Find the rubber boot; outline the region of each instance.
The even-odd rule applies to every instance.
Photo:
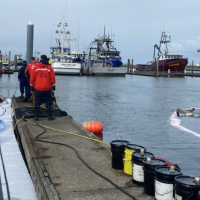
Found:
[[[39,112],[40,106],[36,106],[38,107],[35,107],[35,115],[34,119],[35,121],[39,121],[38,116],[39,118]]]
[[[51,106],[48,106],[48,120],[54,120],[55,118],[56,117],[52,116],[52,111]]]

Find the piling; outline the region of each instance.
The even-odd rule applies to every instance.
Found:
[[[131,72],[130,71],[130,59],[128,59],[128,60],[127,73]]]
[[[193,73],[193,59],[192,61],[192,75]]]
[[[34,26],[31,21],[30,21],[27,26],[27,42],[26,55],[26,59],[27,63],[30,63],[31,62],[31,58],[33,55],[33,47],[34,31]]]
[[[131,59],[131,65],[130,72],[133,73],[133,59]]]
[[[16,70],[17,67],[17,55],[15,55],[14,58],[14,64]]]
[[[0,70],[2,70],[2,54],[0,49]]]

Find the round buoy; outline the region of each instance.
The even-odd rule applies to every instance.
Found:
[[[3,68],[1,71],[1,74],[4,74],[5,72],[5,70]]]
[[[110,143],[111,147],[112,157],[112,168],[115,169],[123,170],[123,158],[124,152],[126,145],[130,142],[123,140],[115,140]]]
[[[151,153],[147,152],[145,152],[145,149],[141,149],[141,151],[139,152],[135,152],[132,154],[133,170],[133,177],[132,181],[138,185],[144,186],[142,185],[144,185],[144,177],[143,164],[144,166],[143,160],[147,158],[152,158],[156,157]]]
[[[93,121],[87,121],[89,122],[84,122],[82,125],[84,128],[90,132],[92,132],[94,134],[101,134],[103,130],[103,124],[101,122]]]
[[[197,200],[198,198],[198,193],[200,189],[200,181],[199,177],[183,176],[177,176],[175,179],[175,198],[176,200],[180,199],[185,200]]]

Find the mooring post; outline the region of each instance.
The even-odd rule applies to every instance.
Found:
[[[157,74],[157,79],[158,77],[158,66],[159,58],[158,56],[156,62]]]
[[[193,73],[193,59],[192,61],[192,75]]]
[[[10,74],[10,66],[11,54],[11,50],[9,50],[8,63],[8,74]]]
[[[131,73],[133,73],[133,59],[131,59]]]
[[[15,55],[14,58],[14,64],[16,70],[17,68],[17,55]]]
[[[34,26],[31,21],[27,24],[27,41],[26,56],[26,60],[28,64],[30,63],[31,59],[31,58],[33,55],[33,47],[34,31]]]
[[[130,67],[130,59],[128,59],[128,60],[127,72],[129,73],[130,69],[129,71]]]
[[[2,54],[0,49],[0,70],[2,70]]]

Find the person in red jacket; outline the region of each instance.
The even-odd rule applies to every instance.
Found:
[[[48,119],[48,120],[52,120],[55,119],[52,115],[52,108],[51,108],[53,103],[52,101],[51,90],[55,90],[55,74],[51,66],[48,64],[47,57],[46,55],[41,55],[41,59],[39,64],[37,64],[31,72],[30,83],[32,92],[33,91],[35,91],[35,110],[36,110],[34,119],[36,120],[34,121],[38,121],[39,111],[40,106],[44,100],[45,103],[48,109],[49,114]]]
[[[27,78],[30,78],[31,74],[31,72],[34,68],[36,66],[35,57],[32,57],[31,60],[31,62],[27,67],[25,71],[25,74]]]

